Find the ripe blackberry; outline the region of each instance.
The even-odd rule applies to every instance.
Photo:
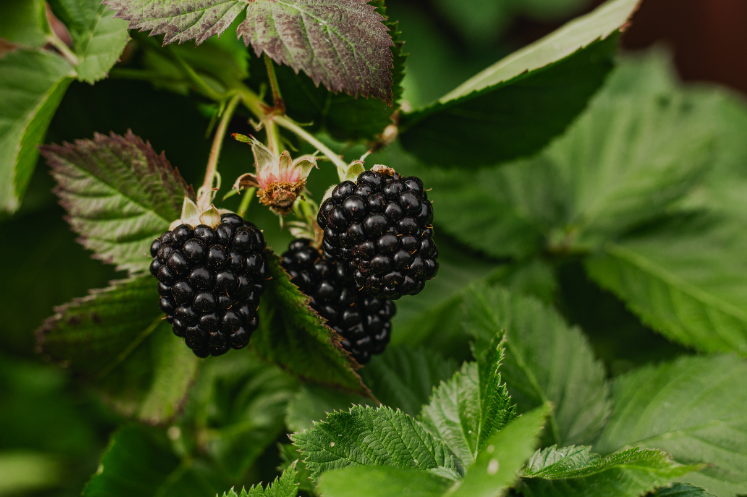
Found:
[[[368,363],[372,354],[381,354],[391,338],[391,319],[397,311],[394,303],[389,300],[368,296],[360,292],[346,263],[324,256],[305,239],[296,239],[290,245],[288,251],[283,254],[282,266],[289,272],[293,282],[307,295],[311,298],[311,307],[328,320],[328,325],[343,337],[342,346],[361,364]]]
[[[240,349],[247,345],[252,334],[258,327],[258,307],[268,270],[263,254],[265,243],[262,233],[255,225],[234,214],[223,214],[219,225],[214,228],[201,224],[193,228],[185,223],[165,233],[151,244],[152,261],[149,272],[158,279],[159,305],[171,324],[175,335],[185,339],[187,346],[199,357],[220,356],[231,348]]]
[[[353,272],[356,284],[370,295],[395,300],[404,295],[414,295],[422,290],[426,282],[438,273],[438,251],[432,239],[433,210],[421,181],[415,177],[402,178],[391,169],[376,165],[373,170],[362,172],[355,183],[346,180],[334,188],[330,198],[322,204],[317,219],[319,226],[324,230],[323,249],[327,256],[348,261]]]

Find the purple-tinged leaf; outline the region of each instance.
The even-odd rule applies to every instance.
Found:
[[[42,146],[41,150],[48,162],[58,185],[55,190],[68,214],[67,219],[75,231],[81,235],[79,242],[95,253],[94,257],[134,273],[146,271],[150,262],[148,249],[151,241],[168,228],[170,223],[179,217],[184,196],[194,197],[193,191],[166,159],[164,154],[158,155],[148,143],[129,132],[126,136],[96,134],[93,140],[79,140],[72,144]]]

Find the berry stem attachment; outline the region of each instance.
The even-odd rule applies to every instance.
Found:
[[[243,192],[244,197],[242,198],[238,212],[237,212],[239,216],[244,217],[246,213],[257,190],[257,187],[250,187]]]
[[[321,152],[331,161],[335,164],[341,181],[345,181],[348,166],[340,157],[309,133],[285,116],[278,116],[273,119],[278,125],[292,132],[316,148]]]
[[[225,136],[227,127],[235,111],[240,99],[240,95],[234,95],[226,106],[215,134],[207,167],[203,184],[198,193],[198,207],[202,210],[207,209],[212,202],[213,197],[212,192],[213,185],[217,174],[217,165]]]

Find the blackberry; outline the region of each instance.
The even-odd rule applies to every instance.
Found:
[[[297,285],[302,292],[311,297],[311,307],[328,320],[328,325],[343,337],[342,346],[361,364],[368,363],[372,354],[381,354],[389,342],[391,334],[391,319],[396,311],[394,303],[389,300],[368,296],[360,292],[346,263],[325,256],[306,239],[296,239],[290,245],[288,251],[283,254],[282,266],[289,272],[293,283]]]
[[[159,304],[177,337],[184,338],[187,345],[199,357],[224,355],[230,348],[241,349],[247,345],[252,334],[258,327],[258,310],[260,296],[264,291],[268,267],[263,255],[265,243],[262,233],[255,225],[234,214],[223,214],[219,225],[214,228],[203,224],[194,227],[184,224],[164,233],[150,245],[152,260],[149,272],[158,279]]]
[[[402,178],[391,169],[376,165],[373,170],[362,172],[356,182],[346,181],[334,188],[331,197],[322,204],[317,219],[318,224],[324,231],[322,247],[326,256],[348,261],[358,287],[365,290],[369,295],[395,300],[404,295],[414,295],[423,290],[426,281],[434,277],[438,271],[438,251],[432,239],[433,210],[421,181],[415,177]]]

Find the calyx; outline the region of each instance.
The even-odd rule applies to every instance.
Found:
[[[302,193],[306,185],[306,180],[312,168],[317,167],[316,157],[312,155],[305,155],[293,160],[288,151],[283,151],[279,157],[255,138],[234,134],[234,138],[240,141],[251,144],[255,160],[256,174],[248,173],[241,175],[232,186],[238,190],[254,187],[259,188],[257,195],[261,204],[268,206],[275,212],[282,215],[288,214],[291,210],[295,201]]]

